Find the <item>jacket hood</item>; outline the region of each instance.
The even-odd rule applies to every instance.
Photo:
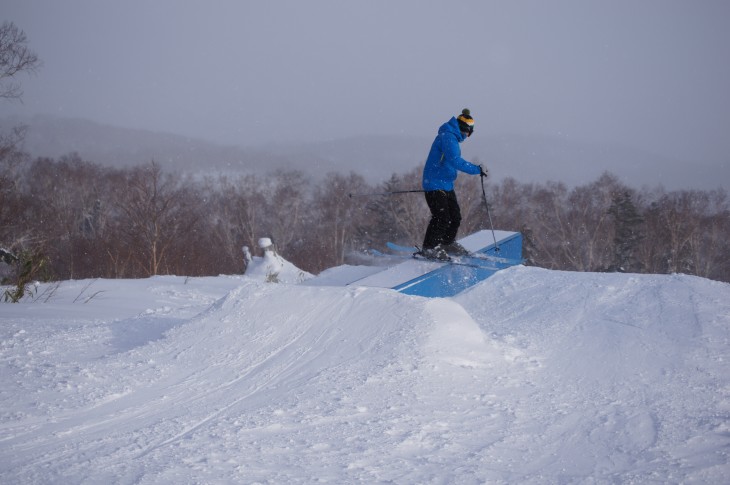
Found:
[[[456,117],[452,117],[450,120],[442,125],[441,126],[438,131],[439,134],[446,133],[452,133],[457,139],[460,142],[464,141],[466,137],[462,134]]]

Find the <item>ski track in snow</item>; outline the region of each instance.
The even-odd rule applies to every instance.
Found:
[[[571,273],[514,266],[454,298],[426,299],[375,288],[333,288],[268,284],[241,277],[193,278],[162,277],[131,281],[65,282],[35,302],[0,306],[0,483],[314,483],[727,483],[730,442],[730,374],[727,367],[730,320],[730,285],[683,275],[666,276]]]

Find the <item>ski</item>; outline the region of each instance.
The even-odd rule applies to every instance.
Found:
[[[443,266],[450,265],[462,266],[481,269],[494,270],[498,270],[504,268],[500,266],[487,261],[471,261],[460,259],[452,258],[448,260],[442,260],[425,257],[417,253],[411,253],[407,255],[405,253],[393,254],[383,253],[376,250],[370,250],[371,254],[389,259],[396,259],[401,261],[414,260],[430,263],[438,264]]]
[[[448,264],[471,267],[480,269],[497,270],[505,268],[499,262],[493,261],[483,258],[467,256],[449,256],[449,260],[442,260],[423,256],[420,252],[420,248],[400,245],[387,241],[386,245],[389,249],[397,253],[396,255],[390,254],[380,253],[381,255],[399,257],[403,259],[416,259],[421,261],[444,264]],[[377,250],[371,250],[374,255]],[[408,256],[404,255],[408,252]]]
[[[386,246],[390,249],[397,252],[408,252],[413,253],[418,251],[419,249],[417,247],[413,246],[408,246],[400,245],[390,242],[386,242]]]
[[[368,249],[366,252],[372,256],[380,258],[404,261],[407,260],[415,259],[428,262],[441,263],[445,264],[451,262],[450,260],[442,260],[427,258],[417,254],[417,248],[412,251],[396,251],[396,253],[387,253],[374,249]]]
[[[397,254],[387,253],[380,251],[376,249],[368,249],[364,252],[371,256],[378,258],[403,261],[404,260],[411,259],[411,255],[407,256],[404,254]]]
[[[450,256],[451,260],[478,259],[478,260],[487,261],[500,264],[509,265],[509,266],[514,265],[522,264],[524,260],[509,259],[478,252],[473,252],[466,256]],[[406,246],[397,244],[390,242],[386,242],[387,247],[393,251],[401,253],[409,253],[414,254],[420,251],[416,246]]]

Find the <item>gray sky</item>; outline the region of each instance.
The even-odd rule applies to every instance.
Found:
[[[439,125],[467,106],[476,119],[476,132],[555,135],[573,140],[619,143],[690,162],[730,164],[730,2],[726,0],[642,0],[426,1],[370,0],[366,1],[102,0],[0,0],[1,20],[10,20],[24,30],[44,65],[35,77],[20,77],[24,90],[23,103],[0,104],[3,113],[46,114],[84,118],[119,126],[168,132],[245,146],[275,141],[325,140],[358,135],[383,134],[431,136]]]

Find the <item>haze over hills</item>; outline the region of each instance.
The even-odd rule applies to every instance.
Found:
[[[316,179],[329,172],[347,173],[354,171],[364,176],[369,183],[380,183],[395,173],[404,173],[421,166],[430,146],[432,135],[422,137],[392,136],[367,136],[306,143],[269,144],[245,147],[222,145],[184,136],[104,125],[87,120],[38,115],[32,118],[8,117],[0,118],[0,130],[5,132],[13,126],[23,124],[28,126],[24,149],[34,157],[42,156],[56,158],[77,152],[82,159],[108,166],[126,167],[148,163],[154,160],[167,170],[195,173],[267,173],[279,170],[301,170]],[[550,137],[535,135],[479,134],[462,145],[463,156],[468,160],[487,165],[493,182],[511,177],[526,183],[557,181],[573,186],[590,183],[606,171],[613,173],[629,186],[636,188],[662,186],[670,190],[727,188],[730,180],[730,164],[683,163],[628,147],[575,141],[564,137]]]

